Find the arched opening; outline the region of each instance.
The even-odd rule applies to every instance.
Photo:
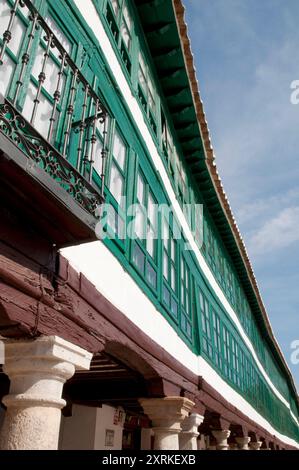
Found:
[[[160,379],[159,373],[142,357],[127,346],[115,341],[107,342],[104,350],[94,355],[89,371],[78,371],[70,381],[64,387],[64,397],[67,401],[67,405],[63,412],[60,443],[60,449],[74,449],[78,448],[91,449],[152,449],[152,441],[151,422],[140,407],[139,398],[150,397],[151,382]]]

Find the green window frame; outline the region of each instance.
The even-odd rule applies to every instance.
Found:
[[[152,290],[156,291],[158,286],[157,263],[158,252],[157,254],[158,222],[157,202],[140,167],[137,172],[135,195],[135,220],[134,229],[135,235],[132,241],[132,252],[131,257],[132,263]]]
[[[180,159],[177,149],[174,143],[174,140],[166,120],[164,113],[161,108],[161,129],[162,127],[161,138],[162,152],[165,158],[169,175],[172,182],[175,188],[177,195],[179,201],[181,205],[190,203],[189,184],[188,177],[186,172],[184,163]],[[191,214],[189,206],[188,211],[185,215],[191,229]]]
[[[212,332],[210,314],[209,308],[209,304],[207,299],[200,289],[199,291],[199,304],[201,316],[201,321],[202,337],[203,335],[202,342],[202,350],[212,361],[213,357],[213,347]]]
[[[189,266],[182,252],[181,252],[180,275],[181,288],[180,292],[181,298],[180,296],[181,310],[181,319],[180,323],[182,331],[190,338],[192,337],[192,322],[191,299],[191,274]]]
[[[161,136],[162,152],[165,158],[166,163],[169,176],[170,176],[171,181],[175,186],[175,159],[174,155],[175,149],[173,138],[166,120],[164,113],[161,108]]]
[[[246,390],[246,373],[245,369],[246,359],[245,354],[242,348],[241,347],[239,352],[240,360],[240,387],[241,391],[245,392]]]
[[[215,251],[215,240],[213,235],[213,231],[212,229],[207,222],[205,226],[206,236],[206,242],[208,258],[208,261],[214,273],[215,271],[216,273]]]
[[[224,364],[223,366],[224,374],[227,378],[231,380],[232,376],[231,371],[231,359],[230,338],[230,333],[226,326],[224,325],[222,326],[223,348],[223,353]]]
[[[127,204],[126,200],[127,190],[127,182],[128,160],[129,148],[119,129],[115,126],[115,122],[114,125],[110,124],[111,133],[109,161],[107,175],[107,184],[109,191],[107,198],[108,205],[106,206],[108,211],[107,229],[120,246],[123,250],[124,246],[126,223],[126,210]]]
[[[230,262],[226,259],[225,262],[225,267],[226,287],[226,294],[230,302],[233,303],[234,299],[233,291],[234,287],[233,282],[233,275]]]
[[[35,127],[44,137],[48,139],[48,129],[42,127],[43,121],[43,115],[46,123],[50,122],[51,114],[55,102],[54,97],[58,75],[60,71],[61,63],[59,56],[58,50],[50,48],[46,68],[46,79],[41,88],[40,102],[35,122]],[[43,34],[41,36],[37,31],[35,42],[34,59],[30,73],[30,77],[27,83],[26,91],[23,95],[21,102],[24,116],[30,121],[31,113],[30,104],[33,107],[35,96],[39,85],[38,76],[41,70],[42,62],[47,49],[47,44],[44,39]],[[62,126],[64,116],[62,112],[63,106],[68,94],[68,80],[70,76],[70,68],[66,73],[65,69],[62,76],[61,100],[57,105],[53,137],[51,143],[58,145],[59,139],[59,130]],[[65,34],[59,26],[50,11],[44,14],[44,19],[51,29],[61,41],[69,55],[73,56],[74,45],[70,39]]]
[[[140,49],[138,57],[138,96],[141,103],[143,109],[147,116],[149,123],[155,134],[157,134],[157,113],[158,101],[156,89],[149,66],[148,65],[141,50]]]
[[[167,221],[165,217],[163,217],[162,222],[162,258],[163,272],[162,301],[164,305],[173,318],[177,321],[179,314],[178,287],[178,245],[177,241],[174,237],[170,221]]]
[[[5,55],[14,65],[5,93],[8,98],[13,101],[22,68],[22,57],[25,52],[29,54],[29,60],[23,73],[21,85],[16,102],[16,106],[27,120],[31,120],[39,82],[39,76],[41,72],[45,54],[47,50],[47,44],[44,37],[44,31],[41,27],[34,30],[34,37],[30,36],[32,23],[29,19],[28,7],[22,8],[18,6],[15,22],[23,29],[22,37],[18,38],[18,51],[14,53],[10,47],[15,41],[9,42]],[[45,69],[45,80],[42,82],[34,126],[43,136],[59,149],[59,144],[65,118],[66,109],[65,104],[68,97],[70,85],[70,67],[63,71],[60,90],[61,98],[56,107],[56,112],[51,140],[49,134],[50,120],[55,101],[54,94],[56,90],[59,74],[61,70],[61,60],[57,49],[50,47]],[[80,46],[62,24],[54,7],[46,2],[41,2],[39,9],[45,21],[74,61],[76,61],[76,55]],[[1,0],[2,5],[9,5],[10,10],[15,3],[10,0]],[[9,75],[7,66],[1,68],[5,74]],[[17,30],[14,26],[13,38]],[[26,50],[31,40],[30,50]],[[0,75],[0,79],[3,87],[3,81]],[[3,22],[5,27],[8,25]]]
[[[239,375],[240,371],[240,366],[239,359],[240,361],[239,354],[239,346],[234,337],[232,335],[231,338],[231,361],[232,375],[232,379],[233,383],[239,387],[240,387],[240,377]]]
[[[27,43],[27,32],[29,25],[28,14],[28,10],[19,6],[16,13],[14,30],[14,34],[11,39],[6,48],[3,60],[3,64],[0,68],[0,91],[3,96],[7,97],[11,97],[16,86],[14,78],[15,77],[18,64],[20,64],[24,49],[24,43]],[[10,14],[15,2],[14,0],[0,0],[0,45],[3,45],[2,37],[4,32],[7,28],[10,18]]]
[[[222,287],[225,289],[226,288],[225,279],[225,262],[221,248],[219,244],[217,245],[218,263],[218,278]]]
[[[132,67],[132,53],[134,36],[133,18],[130,9],[128,0],[106,0],[105,15],[109,26],[125,66],[130,76],[131,75]]]
[[[212,309],[212,319],[213,329],[214,351],[214,361],[219,370],[222,371],[223,365],[222,357],[223,353],[222,351],[221,330],[221,324],[219,315],[217,314],[213,308]]]

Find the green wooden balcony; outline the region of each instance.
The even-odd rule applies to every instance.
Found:
[[[94,229],[100,213],[99,208],[104,200],[105,161],[107,153],[107,130],[109,117],[94,82],[90,83],[88,72],[83,63],[84,51],[78,51],[78,46],[67,39],[50,17],[43,17],[29,0],[0,0],[0,190],[10,203],[17,202],[20,209],[30,211],[30,218],[39,212],[40,222],[45,224],[45,231],[54,243],[60,246],[96,239]]]

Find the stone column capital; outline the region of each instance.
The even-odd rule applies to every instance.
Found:
[[[57,336],[42,336],[33,340],[31,339],[2,339],[5,349],[5,363],[3,369],[17,370],[22,368],[24,361],[30,361],[30,359],[38,361],[65,362],[71,364],[77,369],[88,369],[92,358],[92,354],[81,348]],[[15,361],[16,357],[19,361]]]
[[[182,431],[191,431],[193,427],[197,429],[202,424],[204,420],[204,416],[200,415],[196,413],[193,413],[186,417],[182,423]]]
[[[250,442],[249,446],[251,450],[260,450],[260,449],[262,445],[262,441],[259,441],[255,442]]]
[[[236,437],[235,439],[237,443],[240,450],[248,450],[248,445],[251,440],[251,437],[245,436],[241,437]]]
[[[213,430],[212,433],[215,438],[218,442],[218,440],[228,439],[230,437],[231,431],[229,430]]]
[[[179,436],[180,446],[180,450],[197,450],[198,448],[197,443],[197,439],[199,435],[198,428],[204,420],[204,416],[202,416],[196,413],[192,413],[192,414],[185,418],[182,424],[182,430]]]
[[[152,398],[140,399],[139,402],[142,407],[144,411],[150,418],[154,426],[160,426],[165,427],[165,423],[169,423],[171,427],[175,426],[180,428],[180,424],[188,415],[194,406],[194,403],[190,400],[186,398],[182,397],[167,397],[163,398]]]
[[[89,369],[92,354],[73,344],[57,336],[43,336],[36,339],[4,340],[5,354],[5,363],[2,370],[10,377],[10,393],[1,400],[8,407],[1,433],[0,448],[5,449],[41,450],[46,449],[56,449],[58,444],[59,430],[61,415],[61,410],[66,404],[62,397],[62,392],[65,381],[72,377],[76,369]]]
[[[187,417],[194,406],[194,403],[189,399],[182,397],[166,397],[164,398],[148,398],[140,399],[139,402],[145,412],[151,420],[155,437],[155,450],[179,450],[179,442],[178,437],[181,430],[181,422]]]
[[[212,433],[215,438],[217,442],[217,450],[226,450],[228,449],[228,445],[227,440],[229,437],[231,433],[231,431],[229,430],[213,430]]]

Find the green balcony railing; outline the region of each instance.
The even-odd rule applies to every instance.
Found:
[[[97,216],[97,207],[104,201],[105,165],[107,150],[107,126],[109,119],[107,111],[99,95],[86,78],[82,70],[71,58],[71,47],[55,27],[55,34],[51,27],[51,22],[41,16],[30,0],[0,0],[0,26],[2,33],[0,40],[0,87],[1,94],[0,107],[0,132],[10,139],[24,154],[58,183],[82,207],[93,216]],[[97,183],[94,182],[94,174],[97,169]]]

